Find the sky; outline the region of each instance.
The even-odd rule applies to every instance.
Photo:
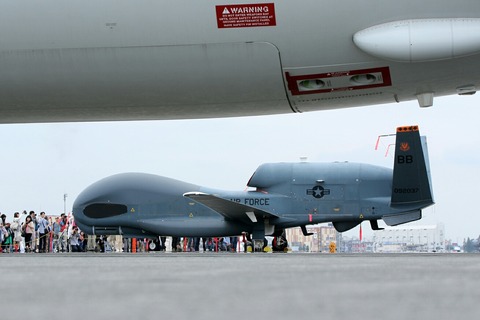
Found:
[[[260,164],[268,162],[295,162],[304,156],[311,162],[345,161],[370,163],[387,167],[393,167],[393,149],[386,155],[388,145],[394,142],[393,137],[381,140],[379,150],[374,150],[378,135],[394,133],[397,126],[419,125],[421,134],[427,136],[428,141],[435,205],[424,210],[424,217],[416,225],[444,224],[446,238],[462,242],[465,237],[476,238],[480,235],[480,217],[477,207],[477,197],[480,162],[479,95],[470,96],[455,96],[435,98],[433,108],[419,108],[416,101],[374,106],[285,115],[196,120],[78,123],[0,125],[0,212],[5,213],[10,220],[15,211],[30,210],[56,215],[64,211],[64,194],[68,195],[66,201],[67,211],[71,211],[74,200],[81,191],[99,179],[121,172],[147,172],[214,188],[233,190],[244,190],[249,178]],[[364,237],[371,235],[369,224],[363,223]],[[356,227],[351,233],[359,235]]]

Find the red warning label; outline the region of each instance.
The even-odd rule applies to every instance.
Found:
[[[275,26],[276,24],[275,10],[274,3],[263,3],[261,4],[252,4],[230,5],[220,5],[216,6],[216,12],[218,28],[237,28],[254,27]]]

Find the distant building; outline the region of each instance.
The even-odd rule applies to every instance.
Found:
[[[338,252],[349,253],[372,253],[373,251],[373,243],[368,241],[361,241],[358,239],[344,239],[341,248],[339,248]]]
[[[375,231],[373,236],[374,248],[373,247],[374,252],[445,252],[445,232],[443,223],[438,225],[414,226],[392,227],[388,227],[383,230]]]
[[[293,251],[314,252],[329,252],[329,247],[331,242],[337,242],[337,233],[332,224],[331,223],[327,225],[315,225],[306,227],[308,233],[314,233],[310,236],[304,236],[302,231],[300,227],[286,229],[286,234],[289,244]]]

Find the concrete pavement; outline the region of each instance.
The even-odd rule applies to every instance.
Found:
[[[98,254],[0,254],[0,315],[1,320],[32,319],[177,319],[340,319],[480,319],[480,255],[458,254],[345,255],[339,254],[223,254],[199,253]]]

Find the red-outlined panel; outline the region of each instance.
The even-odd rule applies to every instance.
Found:
[[[389,67],[378,67],[380,68],[360,69],[356,70],[332,72],[319,74],[314,74],[291,76],[289,72],[285,72],[288,87],[292,95],[319,94],[340,91],[344,91],[368,89],[380,87],[392,86],[391,77]],[[306,83],[311,79],[313,84],[309,83],[310,87],[305,86],[302,88],[302,84]]]
[[[275,8],[274,3],[259,3],[255,4],[246,4],[224,5],[217,5],[216,7],[217,25],[219,29],[224,28],[243,28],[258,27],[275,26],[276,24]]]

